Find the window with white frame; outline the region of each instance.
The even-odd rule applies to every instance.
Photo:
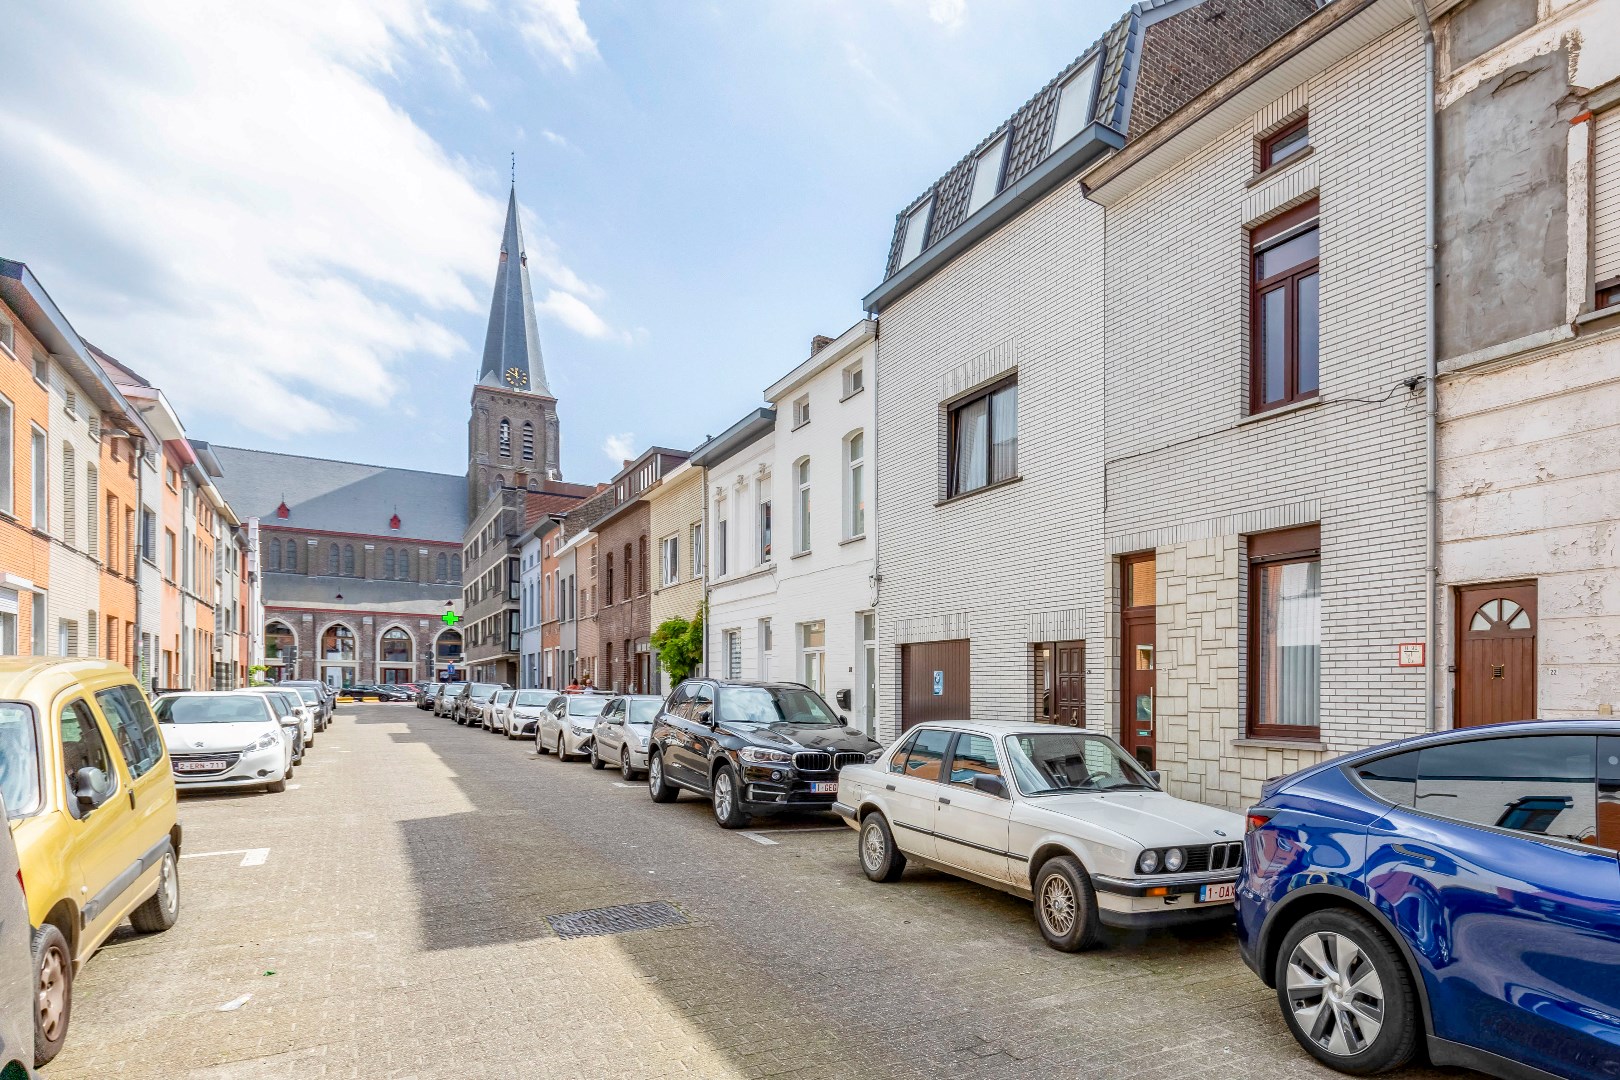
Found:
[[[1051,142],[1051,150],[1057,150],[1091,123],[1093,93],[1096,83],[1097,61],[1094,57],[1064,83],[1059,93],[1059,100]]]
[[[999,192],[1006,160],[1008,136],[1004,133],[977,155],[967,211],[970,215],[992,199]]]
[[[661,540],[661,581],[664,586],[671,586],[677,583],[679,579],[679,551],[678,538],[674,535]]]
[[[771,679],[771,654],[773,647],[772,627],[771,619],[767,617],[759,620],[758,625],[759,667],[759,677],[763,680]]]
[[[904,232],[898,266],[904,266],[920,255],[926,245],[927,235],[934,199],[931,196],[906,214]]]
[[[34,527],[43,530],[48,529],[48,446],[45,432],[34,426],[31,431],[31,467],[32,489],[31,520]]]
[[[0,313],[0,344],[15,355],[16,344],[14,327],[10,320]]]
[[[809,423],[811,418],[810,409],[810,401],[807,394],[796,399],[792,405],[793,427],[797,428]]]
[[[726,672],[725,677],[730,680],[739,680],[742,676],[742,657],[741,634],[740,630],[733,629],[725,631],[724,635]]]
[[[818,693],[826,693],[825,623],[820,620],[800,624],[799,629],[801,662],[800,673],[803,682]]]
[[[845,440],[846,473],[845,480],[846,502],[844,527],[846,539],[864,536],[866,529],[866,495],[864,481],[864,432],[856,431]]]
[[[864,365],[859,361],[846,367],[843,371],[843,395],[846,399],[864,389]]]
[[[14,412],[11,402],[0,396],[0,511],[10,514],[15,512],[15,503],[13,458],[14,454],[13,431]],[[6,655],[15,655],[16,649],[7,650]]]
[[[758,506],[757,522],[758,526],[757,547],[757,565],[763,565],[769,562],[772,554],[772,504],[767,496],[761,500]]]
[[[810,459],[804,458],[796,464],[794,473],[796,485],[795,500],[795,554],[809,553],[811,545],[810,522]]]
[[[713,562],[715,576],[724,577],[728,572],[728,521],[722,516],[718,516],[714,540],[715,549]],[[723,515],[725,508],[723,503],[718,506],[719,513]]]
[[[690,555],[693,579],[701,579],[704,572],[704,542],[703,527],[701,523],[694,523],[690,528]]]
[[[1620,305],[1620,105],[1598,113],[1594,118],[1592,129],[1593,147],[1591,187],[1593,193],[1590,215],[1592,233],[1594,308],[1599,309]]]

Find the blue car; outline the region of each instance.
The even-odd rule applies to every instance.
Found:
[[[1396,1069],[1424,1050],[1433,1064],[1466,1066],[1498,1077],[1620,1079],[1620,722],[1599,720],[1513,723],[1433,734],[1353,754],[1265,784],[1260,802],[1248,812],[1244,866],[1237,884],[1238,932],[1243,959],[1277,993],[1283,1016],[1301,1046],[1321,1062],[1344,1072],[1365,1075]]]

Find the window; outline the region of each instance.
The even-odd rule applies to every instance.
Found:
[[[1003,134],[977,155],[967,211],[970,215],[991,200],[999,192],[1004,171],[1008,141],[1007,135]]]
[[[864,368],[862,363],[858,362],[845,368],[843,372],[843,396],[847,398],[863,390],[864,386]]]
[[[64,409],[71,416],[77,418],[78,402],[77,393],[75,389],[69,387],[64,389]]]
[[[690,532],[690,555],[693,579],[698,579],[702,577],[704,572],[704,553],[703,528],[700,523],[691,525]]]
[[[717,523],[715,561],[715,571],[717,576],[723,577],[728,573],[727,566],[728,524],[726,520],[722,519]]]
[[[34,527],[43,530],[48,530],[48,453],[45,432],[33,427],[31,435],[32,515],[31,521]]]
[[[508,419],[502,418],[499,422],[498,432],[500,455],[508,458],[511,454],[511,425]]]
[[[145,697],[136,687],[127,684],[96,692],[96,700],[109,724],[133,777],[137,779],[149,772],[162,758],[164,745],[162,736]]]
[[[1319,381],[1318,330],[1318,253],[1317,205],[1315,201],[1285,213],[1252,232],[1251,373],[1251,410],[1257,412],[1317,395]]]
[[[1593,275],[1596,309],[1620,305],[1620,108],[1610,108],[1596,115],[1593,122],[1592,201],[1590,216],[1593,240]]]
[[[344,545],[342,553],[342,573],[347,576],[355,576],[355,553],[352,545]]]
[[[904,232],[898,266],[904,266],[920,255],[926,244],[928,228],[930,221],[933,200],[931,196],[906,214]]]
[[[1308,116],[1302,116],[1261,140],[1259,168],[1263,172],[1305,152],[1310,146]]]
[[[266,550],[266,570],[277,571],[281,570],[282,552],[282,541],[278,538],[272,538]]]
[[[48,355],[44,349],[40,348],[32,350],[33,356],[33,369],[35,379],[43,385],[49,386],[51,369]]]
[[[613,604],[614,588],[614,558],[612,552],[605,554],[603,585],[603,605],[608,606]]]
[[[910,745],[891,759],[891,772],[898,772],[909,778],[936,782],[940,781],[944,755],[952,735],[950,731],[926,729],[917,733]]]
[[[1015,379],[999,383],[951,407],[948,412],[949,496],[960,495],[1011,479],[1017,475],[1017,385]]]
[[[811,418],[809,398],[807,394],[795,400],[792,405],[793,427],[797,428],[809,423]]]
[[[661,541],[661,581],[663,586],[671,586],[677,583],[679,576],[679,552],[678,537],[671,536]]]
[[[0,345],[2,345],[15,356],[16,343],[14,326],[8,318],[0,313]]]
[[[989,777],[1000,780],[1001,773],[994,743],[988,736],[960,733],[953,750],[948,780],[950,784],[972,788],[980,777]]]
[[[796,485],[795,502],[795,554],[804,554],[811,550],[810,517],[810,460],[806,458],[799,461],[795,466],[795,481]]]
[[[759,676],[762,680],[771,678],[771,653],[773,649],[772,623],[770,618],[763,618],[758,621],[757,630],[759,653]]]
[[[4,747],[4,758],[8,767],[0,773],[0,791],[9,819],[15,820],[32,815],[39,809],[41,798],[41,757],[34,714],[30,706],[20,703],[0,703],[0,746]]]
[[[352,662],[355,658],[355,641],[353,633],[348,627],[340,624],[328,628],[322,636],[320,656],[323,660]]]
[[[76,546],[77,538],[77,478],[76,455],[74,448],[69,444],[64,444],[62,462],[63,516],[63,539],[69,546]]]
[[[819,693],[826,693],[825,624],[823,620],[800,624],[801,676],[805,684]]]
[[[1253,737],[1316,739],[1319,733],[1320,627],[1320,586],[1319,527],[1312,526],[1252,536],[1249,542],[1249,734]]]
[[[725,631],[724,636],[726,673],[725,677],[730,680],[741,679],[742,659],[741,632],[734,629]]]
[[[93,556],[100,556],[100,542],[99,515],[100,511],[99,474],[95,466],[87,465],[85,474],[87,491],[86,502],[86,523],[87,551]]]
[[[413,643],[409,633],[403,629],[395,627],[384,632],[381,641],[381,658],[384,663],[393,664],[407,664],[412,661]]]
[[[176,575],[176,551],[177,543],[174,531],[165,529],[164,570],[167,580],[174,582]]]
[[[649,587],[649,571],[648,538],[644,535],[638,538],[637,547],[637,563],[638,595],[646,595]]]
[[[10,514],[15,512],[13,453],[13,409],[10,402],[0,396],[0,511]]]
[[[1094,57],[1064,83],[1059,93],[1059,98],[1051,143],[1051,150],[1057,150],[1088,126],[1092,119],[1093,92],[1097,81],[1097,61]]]
[[[82,769],[97,769],[104,778],[96,807],[105,804],[118,787],[118,776],[100,730],[86,702],[77,700],[65,706],[61,714],[62,766],[68,778],[70,812],[79,817],[90,811],[81,808],[75,796],[89,793],[77,791],[76,780]]]
[[[854,432],[846,441],[846,489],[845,536],[851,538],[862,536],[866,532],[865,513],[864,467],[864,432]]]
[[[440,552],[437,556],[435,562],[435,579],[436,583],[445,583],[449,580],[448,575],[448,557],[446,553]]]
[[[454,553],[450,555],[450,572],[452,581],[459,582],[462,571],[462,559],[460,554]]]
[[[772,553],[772,504],[768,499],[759,503],[758,514],[758,544],[757,563],[762,565],[770,561]]]
[[[0,588],[0,655],[17,655],[19,651],[18,646],[20,608],[18,591],[12,589]]]
[[[384,550],[382,559],[383,567],[383,577],[386,579],[394,579],[396,572],[396,560],[395,551],[390,548]]]
[[[74,657],[78,655],[78,623],[72,620],[60,619],[58,625],[58,655],[65,657]]]
[[[46,597],[43,592],[34,592],[32,596],[31,610],[32,614],[31,638],[32,654],[36,656],[42,656],[47,654]]]
[[[534,457],[534,424],[529,421],[524,421],[522,427],[522,438],[521,447],[523,459],[532,461]]]

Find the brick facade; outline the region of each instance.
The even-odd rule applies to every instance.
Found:
[[[11,328],[12,344],[0,349],[0,394],[10,406],[10,511],[0,513],[0,588],[7,590],[6,602],[16,602],[14,650],[23,655],[36,654],[36,640],[49,652],[51,623],[35,626],[35,606],[47,611],[51,575],[51,543],[48,531],[48,507],[35,507],[33,492],[34,432],[45,432],[44,445],[49,455],[50,397],[48,391],[34,376],[35,357],[45,352],[16,313],[0,302],[0,316]]]

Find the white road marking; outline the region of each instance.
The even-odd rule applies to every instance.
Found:
[[[761,845],[773,846],[777,846],[779,842],[764,836],[756,832],[749,832],[745,831],[738,834]]]
[[[294,783],[288,785],[288,790],[296,790],[301,788],[301,784]]]
[[[644,785],[638,784],[634,784],[615,781],[613,782],[613,786],[626,789],[639,789]]]
[[[248,1002],[253,995],[249,992],[218,1007],[218,1011],[225,1012],[238,1010]]]
[[[271,849],[265,848],[237,849],[221,851],[196,853],[186,853],[181,856],[182,859],[193,858],[201,858],[225,855],[243,855],[239,866],[246,867],[264,865]]]
[[[847,826],[839,825],[837,826],[820,826],[786,827],[756,830],[762,832],[787,833],[791,834],[821,832],[839,832],[850,831]]]

